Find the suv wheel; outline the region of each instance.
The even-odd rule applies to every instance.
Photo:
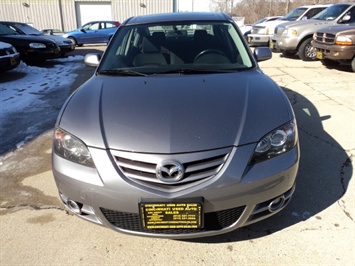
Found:
[[[316,60],[316,54],[315,50],[311,44],[311,42],[312,38],[307,38],[309,39],[304,40],[299,47],[298,53],[300,58],[304,61],[311,61]]]

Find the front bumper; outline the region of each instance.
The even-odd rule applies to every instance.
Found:
[[[58,46],[60,47],[61,54],[64,54],[75,50],[75,44],[70,44],[72,45],[64,44],[66,45],[62,45]]]
[[[318,59],[328,59],[338,61],[348,60],[352,60],[354,58],[355,54],[355,46],[348,46],[334,45],[324,44],[312,41],[312,45],[316,50],[316,55]]]
[[[298,39],[294,37],[289,36],[277,35],[273,35],[270,42],[270,48],[274,51],[288,51],[292,52],[297,51],[298,41]]]
[[[48,48],[36,49],[31,49],[31,48],[26,50],[26,56],[28,60],[33,61],[41,61],[49,59],[57,58],[59,57],[61,53],[61,49],[59,47],[51,48],[46,47]]]
[[[262,220],[275,214],[284,208],[291,198],[295,188],[295,183],[299,161],[299,146],[280,156],[245,168],[249,157],[244,155],[253,151],[255,145],[248,145],[233,149],[231,158],[216,176],[185,189],[168,192],[140,186],[128,179],[112,161],[107,151],[90,149],[95,162],[100,159],[100,167],[96,169],[78,165],[53,154],[52,161],[54,177],[62,200],[66,207],[80,217],[87,220],[123,233],[144,236],[176,239],[205,237],[229,232],[246,225]],[[204,227],[196,229],[175,228],[163,229],[148,229],[143,226],[140,211],[139,204],[146,199],[158,202],[170,202],[197,198],[203,199],[203,213]]]
[[[1,56],[0,59],[0,73],[16,68],[19,64],[21,60],[20,57],[21,56],[17,53],[15,54],[14,54],[6,56]]]
[[[252,34],[248,34],[248,41],[249,45],[253,47],[256,46],[269,46],[269,42],[272,35],[253,34]]]

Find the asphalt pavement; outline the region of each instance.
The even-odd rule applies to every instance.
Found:
[[[353,163],[355,151],[355,74],[346,66],[330,69],[322,66],[320,62],[304,62],[296,58],[284,58],[277,54],[273,54],[273,59],[260,63],[261,69],[283,88],[291,102],[297,118],[300,139],[301,159],[295,195],[288,206],[280,213],[268,219],[224,235],[208,238],[183,241],[137,237],[118,233],[82,220],[68,213],[59,200],[51,169],[51,127],[22,147],[9,153],[0,164],[0,265],[260,265],[355,265],[355,231],[354,212],[355,208]],[[71,90],[72,91],[91,76],[94,69],[85,67],[78,72],[78,77]],[[84,47],[76,49],[76,53],[99,52],[104,50],[105,46]]]

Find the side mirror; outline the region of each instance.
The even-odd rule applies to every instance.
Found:
[[[84,28],[80,28],[80,32],[81,30],[83,33],[87,33],[86,32]]]
[[[86,54],[84,60],[84,64],[89,67],[97,67],[99,65],[101,58],[102,55],[98,53],[88,53],[90,54]]]
[[[256,47],[254,50],[254,57],[258,62],[268,60],[272,58],[272,52],[270,48],[268,47]]]
[[[348,22],[351,18],[351,16],[349,15],[345,15],[341,20],[341,22]]]

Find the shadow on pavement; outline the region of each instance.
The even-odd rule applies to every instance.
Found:
[[[348,72],[352,73],[353,71],[350,64],[342,63],[338,64],[340,65],[330,66],[324,66],[320,60],[318,60],[319,62],[319,67],[323,67],[325,68],[332,69],[344,72]],[[280,53],[279,52],[279,56],[282,57],[290,59],[299,60],[301,60],[297,54],[292,56],[286,56]]]
[[[188,240],[189,242],[212,243],[218,243],[250,240],[258,238],[281,231],[286,228],[311,218],[322,220],[321,212],[341,199],[342,196],[346,193],[353,171],[350,159],[345,151],[337,141],[323,129],[322,122],[327,119],[332,119],[331,115],[320,117],[318,112],[314,105],[305,97],[287,88],[283,88],[291,102],[296,116],[299,130],[299,134],[301,154],[300,165],[297,180],[297,184],[295,193],[288,206],[279,213],[270,218],[223,235],[197,239]]]

